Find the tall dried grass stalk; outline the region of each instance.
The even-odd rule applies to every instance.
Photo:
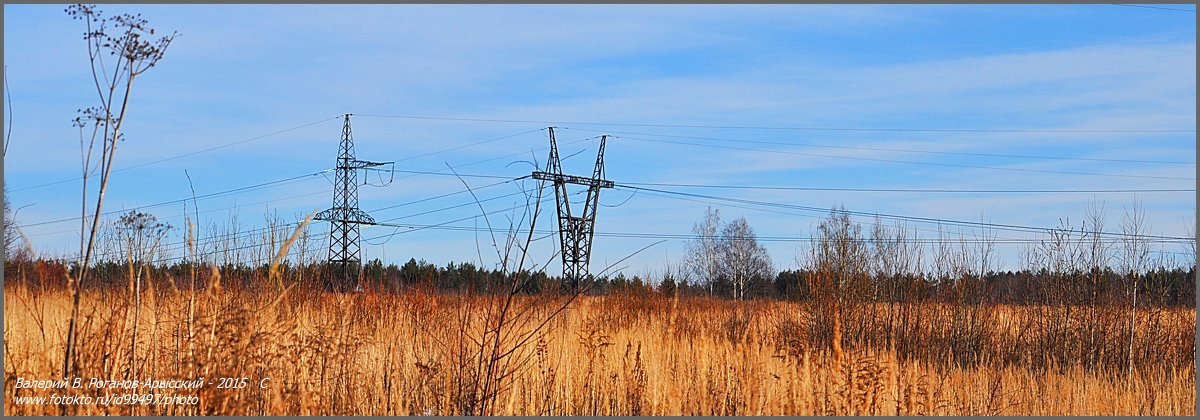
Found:
[[[511,362],[496,364],[504,380],[482,393],[486,365],[476,358],[480,339],[495,331],[487,316],[489,296],[370,292],[342,295],[320,292],[278,293],[238,288],[220,289],[222,273],[212,268],[206,290],[191,296],[185,289],[155,288],[155,316],[140,320],[151,334],[136,348],[142,376],[158,378],[231,377],[270,378],[267,388],[179,390],[180,395],[197,395],[199,405],[102,407],[70,406],[67,414],[178,415],[386,415],[479,413],[481,397],[494,399],[486,414],[511,415],[1096,415],[1195,415],[1195,374],[1191,340],[1195,327],[1194,309],[1160,310],[1161,358],[1139,359],[1133,376],[1126,378],[1124,362],[1099,369],[1074,361],[1040,367],[1026,363],[1008,363],[999,357],[1019,346],[1041,345],[1054,331],[1016,328],[994,332],[979,362],[965,365],[937,352],[904,354],[894,349],[865,344],[842,329],[842,315],[835,317],[834,340],[816,338],[817,331],[805,329],[805,307],[796,303],[753,301],[734,302],[703,298],[581,297],[565,310],[569,315],[546,324],[527,347],[501,346],[513,351]],[[69,316],[72,296],[60,290],[40,290],[12,282],[5,289],[6,377],[36,379],[57,376],[55,360],[61,360],[65,335],[62,320]],[[80,370],[85,374],[116,378],[128,366],[122,310],[106,304],[98,291],[86,291],[82,300]],[[47,390],[15,389],[12,380],[5,381],[5,415],[58,414],[52,407],[14,404],[15,396],[48,395]],[[543,317],[562,303],[522,294],[513,298],[513,307]],[[954,314],[921,303],[918,317],[933,318],[911,334],[929,335]],[[529,335],[538,323],[510,323],[506,341]],[[1036,308],[996,307],[1006,317],[1021,319]],[[863,317],[886,317],[886,306],[858,311]],[[1124,336],[1101,335],[1113,349],[1123,347]],[[1139,326],[1147,329],[1155,319],[1140,311]],[[67,392],[99,396],[111,391],[80,389]],[[1110,317],[1120,331],[1123,316]],[[187,309],[194,298],[194,322]]]

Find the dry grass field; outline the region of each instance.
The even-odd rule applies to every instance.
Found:
[[[197,397],[198,404],[65,405],[16,403],[15,398],[75,393],[99,397],[128,390],[96,389],[60,390],[14,389],[15,379],[59,379],[71,299],[66,292],[9,284],[4,290],[5,415],[109,414],[160,415],[223,414],[254,415],[406,415],[410,414],[599,415],[1195,415],[1194,309],[1147,310],[1139,320],[1137,346],[1154,341],[1135,357],[1133,375],[1105,360],[1125,360],[1129,354],[1066,361],[1046,348],[1060,344],[1062,356],[1079,351],[1068,343],[1091,339],[1101,354],[1128,346],[1128,336],[1080,334],[1075,341],[1054,336],[1050,328],[1036,326],[1035,319],[1072,319],[1059,308],[993,306],[974,313],[930,303],[909,305],[911,319],[895,330],[891,343],[866,340],[896,308],[880,305],[835,311],[831,337],[824,337],[813,305],[766,300],[742,302],[697,298],[604,296],[600,297],[518,296],[503,310],[504,298],[419,292],[336,294],[293,288],[283,293],[222,290],[216,274],[195,294],[151,281],[143,299],[136,346],[131,345],[131,303],[125,290],[87,290],[82,297],[78,376],[106,378],[196,379],[249,378],[242,389],[140,390]],[[972,349],[970,357],[953,354],[957,349]]]

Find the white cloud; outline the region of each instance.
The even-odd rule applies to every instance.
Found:
[[[935,58],[869,57],[813,42],[846,39],[877,29],[936,22],[964,8],[877,6],[346,6],[286,6],[151,6],[144,12],[158,27],[182,32],[162,63],[136,86],[134,110],[117,167],[144,162],[247,138],[344,112],[508,119],[718,125],[857,127],[1119,129],[1195,128],[1195,41],[1145,42],[1147,38],[1061,47],[1012,44],[1001,53],[943,54]],[[608,144],[609,178],[693,183],[942,188],[1102,188],[1113,185],[1147,188],[1163,184],[1149,180],[1082,177],[918,165],[615,140]],[[48,23],[5,35],[17,113],[14,148],[5,166],[10,186],[72,176],[78,164],[77,133],[68,126],[74,109],[89,102],[81,41],[57,8],[36,10]],[[623,129],[690,136],[906,149],[1115,158],[1190,160],[1195,156],[1195,134],[931,133],[715,130],[659,127]],[[235,188],[250,179],[268,180],[327,167],[338,137],[337,121],[136,172],[146,179],[121,186],[135,190],[112,197],[120,205],[159,201],[187,194],[181,170],[190,167],[206,189]],[[946,217],[977,214],[983,208],[994,219],[1035,222],[1081,209],[1079,196],[977,197],[950,198],[824,193],[720,193],[825,207],[842,202],[849,208]],[[395,160],[537,128],[536,124],[476,123],[355,117],[354,125],[360,158]],[[1189,167],[1050,161],[676,140],[859,158],[958,163],[1001,167],[1194,177]],[[623,208],[604,209],[606,226],[685,233],[706,205],[636,196]],[[544,132],[399,163],[397,168],[444,171],[443,161],[461,164],[545,146]],[[408,177],[388,189],[363,189],[364,203],[384,205],[441,194],[462,187],[454,178]],[[1154,197],[1155,224],[1169,231],[1192,198]],[[801,223],[760,211],[752,220],[760,234],[797,231]],[[590,170],[594,141],[564,147],[564,153],[584,150],[569,162],[572,173]],[[520,157],[467,167],[472,172],[495,174],[524,173],[528,168],[504,165]],[[449,256],[462,254],[446,232],[413,237],[440,241]],[[777,263],[790,260],[790,243],[771,248]],[[560,141],[594,136],[594,131],[563,130]],[[31,192],[13,197],[20,200],[60,203]],[[328,197],[316,197],[286,206],[327,205]],[[952,51],[955,39],[930,39]],[[678,244],[665,247],[665,254],[681,256]],[[605,192],[605,202],[627,195]]]

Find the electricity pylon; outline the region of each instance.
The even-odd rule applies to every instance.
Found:
[[[607,135],[601,136],[599,150],[593,174],[591,178],[563,174],[554,132],[554,127],[549,127],[549,133],[551,148],[546,170],[532,172],[532,178],[553,183],[555,191],[563,267],[563,285],[566,290],[577,291],[581,282],[586,280],[589,274],[589,268],[600,189],[613,187],[615,182],[604,179],[604,153]],[[566,184],[584,185],[588,188],[581,215],[574,215],[571,211]]]
[[[388,164],[389,162],[376,162],[359,160],[355,158],[353,141],[350,124],[350,114],[345,114],[342,136],[337,159],[333,206],[316,214],[314,219],[331,222],[328,268],[325,284],[327,288],[336,291],[350,291],[358,288],[361,272],[360,241],[360,225],[372,225],[376,223],[372,217],[358,208],[358,187],[356,170]]]

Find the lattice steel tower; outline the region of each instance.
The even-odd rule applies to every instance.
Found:
[[[374,225],[376,220],[358,208],[358,187],[356,170],[383,165],[387,163],[356,160],[350,122],[350,114],[345,114],[343,130],[337,159],[333,206],[326,210],[319,212],[313,219],[331,222],[328,269],[325,281],[328,288],[337,291],[348,291],[357,288],[361,269],[360,246],[360,225]]]
[[[548,128],[551,146],[546,171],[536,171],[531,174],[534,179],[553,182],[556,196],[562,259],[564,288],[574,291],[589,276],[589,267],[600,188],[613,188],[614,182],[604,179],[604,153],[607,135],[601,136],[599,150],[593,174],[591,178],[563,174],[553,127]],[[566,184],[584,185],[588,188],[581,215],[572,215]]]

